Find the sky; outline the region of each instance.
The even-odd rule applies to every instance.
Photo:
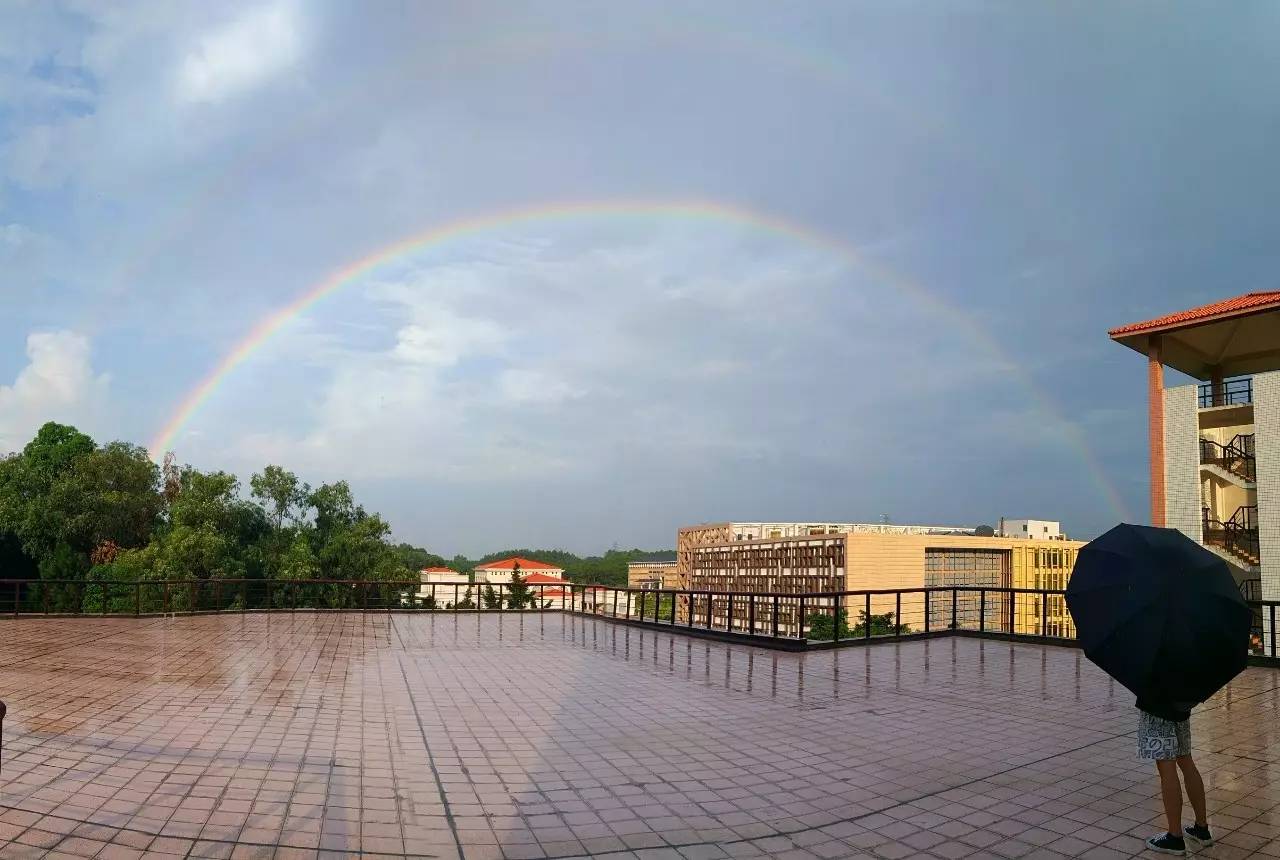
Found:
[[[1141,357],[1108,341],[1107,328],[1274,285],[1280,178],[1271,149],[1280,132],[1280,8],[1273,3],[1079,4],[872,2],[640,2],[108,3],[11,1],[0,5],[0,452],[20,449],[44,420],[72,422],[101,441],[163,442],[184,463],[248,475],[273,462],[316,484],[346,478],[367,507],[385,514],[398,538],[449,556],[525,545],[597,553],[612,546],[671,547],[679,525],[724,520],[890,521],[974,525],[1007,516],[1056,519],[1081,538],[1146,516],[1145,371]]]

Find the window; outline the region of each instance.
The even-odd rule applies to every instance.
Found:
[[[1028,531],[1028,527],[1026,523],[1023,523],[1021,529],[1024,533]]]

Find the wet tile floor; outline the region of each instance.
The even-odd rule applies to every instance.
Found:
[[[1134,758],[1132,699],[1070,649],[952,638],[805,654],[778,653],[552,613],[523,617],[303,613],[164,619],[0,619],[0,698],[9,703],[0,786],[0,858],[269,857],[389,856],[495,858],[941,857],[1109,858],[1136,855],[1160,818],[1151,768]],[[1193,716],[1195,753],[1207,780],[1220,844],[1201,853],[1209,858],[1280,857],[1280,671],[1252,668]]]

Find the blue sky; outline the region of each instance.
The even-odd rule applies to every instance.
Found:
[[[239,366],[174,440],[180,461],[247,474],[273,461],[316,482],[346,477],[402,538],[449,554],[528,544],[597,552],[613,545],[670,546],[678,524],[721,519],[878,519],[976,524],[1006,515],[1056,518],[1084,537],[1145,511],[1144,372],[1140,358],[1106,340],[1107,327],[1274,285],[1279,174],[1268,151],[1280,131],[1275,4],[1216,4],[834,3],[507,3],[334,4],[280,3],[6,3],[0,19],[0,451],[19,448],[44,419],[72,420],[99,439],[151,440],[188,393],[253,326],[336,271],[403,237],[463,218],[562,201],[703,200],[794,223],[856,249],[872,266],[858,266],[826,246],[721,218],[583,216],[499,225],[389,262],[317,304]]]

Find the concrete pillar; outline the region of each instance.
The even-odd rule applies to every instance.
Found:
[[[1164,442],[1164,378],[1160,335],[1154,335],[1148,338],[1148,402],[1150,469],[1150,518],[1153,526],[1161,527],[1165,526],[1166,512]]]
[[[1214,366],[1211,371],[1211,393],[1212,397],[1211,402],[1213,406],[1220,406],[1225,405],[1225,383],[1222,368],[1219,366]]]
[[[1280,601],[1280,370],[1254,375],[1253,380],[1253,399],[1257,486],[1261,595],[1263,600]],[[1267,653],[1277,656],[1271,648],[1272,636],[1269,610],[1264,613],[1264,643]],[[1280,645],[1280,630],[1275,639]]]

